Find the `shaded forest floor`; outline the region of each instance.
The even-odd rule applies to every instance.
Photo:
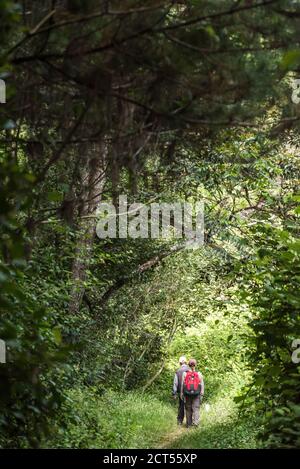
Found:
[[[176,422],[177,412],[177,406],[173,403],[159,399],[153,395],[130,392],[121,393],[111,392],[102,397],[88,391],[73,390],[70,395],[73,414],[73,418],[69,419],[69,412],[67,412],[67,420],[58,425],[54,438],[46,442],[42,447],[59,448],[72,448],[139,449],[159,448],[172,449],[255,448],[259,446],[256,439],[259,429],[256,419],[251,415],[239,417],[236,405],[234,404],[232,396],[218,396],[209,402],[210,406],[209,411],[205,410],[205,403],[201,408],[200,426],[196,429],[188,429],[184,426],[178,427]]]

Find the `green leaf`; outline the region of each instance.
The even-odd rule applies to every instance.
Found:
[[[63,194],[57,191],[50,191],[52,192],[48,192],[47,197],[49,201],[58,202],[62,201],[63,197]]]
[[[55,326],[57,327],[54,327],[52,331],[53,333],[54,338],[57,345],[60,345],[62,341],[62,338],[61,331],[59,327],[60,326]]]
[[[285,53],[280,64],[280,68],[284,70],[288,70],[292,69],[300,64],[300,51],[299,49],[295,49],[289,51]]]

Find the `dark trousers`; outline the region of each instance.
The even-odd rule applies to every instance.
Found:
[[[178,423],[182,423],[184,419],[185,409],[185,405],[184,400],[181,399],[179,395],[178,412],[177,421]]]

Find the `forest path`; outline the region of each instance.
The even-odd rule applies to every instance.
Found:
[[[182,436],[183,436],[185,431],[186,431],[186,427],[184,426],[177,426],[174,430],[167,434],[165,436],[161,441],[158,447],[158,448],[165,449],[171,448],[173,443],[177,440]]]
[[[183,449],[226,448],[253,448],[257,447],[256,435],[257,429],[252,420],[239,418],[236,407],[231,397],[220,397],[208,407],[204,404],[201,408],[200,413],[200,424],[198,428],[193,428],[187,429],[184,425],[176,428],[163,437],[157,448],[163,449]]]

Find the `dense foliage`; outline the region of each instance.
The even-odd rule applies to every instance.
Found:
[[[291,0],[158,1],[121,0],[62,0],[24,1],[0,0],[0,78],[6,82],[6,103],[0,103],[0,339],[6,341],[7,363],[0,363],[0,447],[149,447],[153,446],[192,447],[300,447],[299,363],[292,359],[294,339],[300,339],[299,303],[299,105],[291,100],[291,82],[299,71],[299,4]],[[99,201],[117,201],[120,194],[126,194],[129,202],[205,201],[204,247],[188,250],[181,239],[99,239],[95,234]],[[174,433],[175,405],[170,399],[171,384],[179,355],[195,356],[206,380],[206,400],[212,411],[203,412],[203,427],[191,436]]]

